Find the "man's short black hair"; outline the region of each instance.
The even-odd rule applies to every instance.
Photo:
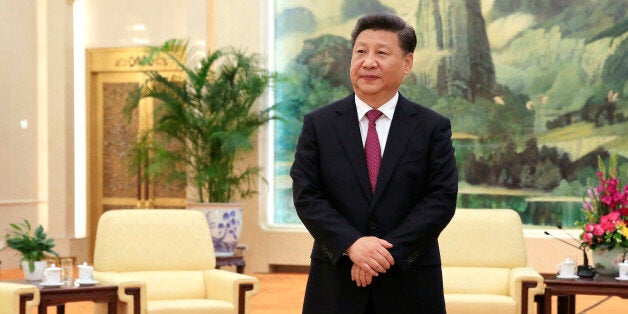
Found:
[[[361,32],[365,30],[381,30],[390,31],[396,33],[398,37],[400,47],[406,54],[414,52],[417,42],[416,34],[414,28],[407,24],[403,19],[396,15],[384,12],[380,12],[367,15],[359,18],[351,34],[352,47],[355,46],[356,39]]]

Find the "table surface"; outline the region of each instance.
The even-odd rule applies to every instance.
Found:
[[[9,282],[29,285],[33,285],[38,287],[40,291],[50,294],[59,293],[57,292],[67,290],[82,291],[86,291],[101,290],[104,288],[109,288],[113,287],[118,288],[114,285],[102,285],[98,283],[89,285],[69,284],[64,284],[60,286],[45,286],[41,285],[41,281],[14,280],[1,280],[4,282]]]
[[[553,295],[562,294],[580,294],[603,295],[615,295],[623,297],[628,297],[628,281],[615,279],[615,276],[605,275],[599,275],[599,274],[592,278],[563,279],[555,277],[544,280],[546,286],[549,287]]]
[[[116,308],[118,287],[115,285],[104,285],[99,283],[92,285],[78,285],[74,280],[72,284],[57,286],[42,286],[40,281],[30,281],[24,280],[21,269],[12,269],[8,270],[2,270],[2,277],[0,277],[0,281],[31,285],[38,287],[41,299],[38,313],[46,313],[46,306],[57,306],[57,311],[64,312],[64,303],[83,301],[105,302],[110,304],[108,311],[110,313],[116,313]]]
[[[544,280],[545,286],[545,293],[543,297],[534,299],[539,302],[537,309],[539,313],[545,313],[550,314],[552,307],[552,296],[556,296],[558,303],[557,309],[559,314],[575,314],[575,309],[576,295],[593,295],[616,296],[623,298],[628,298],[628,281],[618,280],[614,276],[597,274],[592,278],[563,279],[555,277],[549,278]]]

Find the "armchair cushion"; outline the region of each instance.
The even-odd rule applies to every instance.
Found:
[[[131,277],[146,284],[146,294],[148,300],[165,300],[188,299],[206,299],[205,287],[205,283],[202,271],[146,271],[144,272],[132,272],[126,273]]]
[[[485,294],[509,296],[509,277],[510,269],[502,268],[474,267],[447,267],[443,273],[444,289],[445,293],[462,294]]]
[[[445,298],[447,313],[466,313],[464,314],[485,313],[513,314],[520,313],[516,311],[516,301],[512,298],[506,296],[489,294],[445,294]]]
[[[147,310],[148,313],[165,314],[175,313],[198,314],[205,314],[209,313],[216,314],[230,314],[235,313],[235,308],[233,304],[225,301],[205,299],[183,299],[181,300],[157,300],[149,302]]]

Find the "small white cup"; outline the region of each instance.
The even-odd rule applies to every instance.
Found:
[[[61,268],[55,266],[55,264],[52,264],[52,266],[48,268],[45,269],[44,274],[44,278],[46,283],[61,283]]]
[[[569,258],[566,258],[566,260],[556,266],[559,270],[559,277],[568,278],[570,278],[575,277],[576,273],[576,263]]]
[[[93,266],[88,266],[86,261],[82,265],[78,265],[79,278],[79,282],[92,282],[93,280],[93,274],[94,270]]]
[[[619,277],[622,279],[628,279],[628,260],[624,260],[623,262],[618,264],[619,272]]]

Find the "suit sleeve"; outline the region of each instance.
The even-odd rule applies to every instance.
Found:
[[[451,140],[451,128],[450,121],[446,118],[442,118],[430,136],[428,160],[428,176],[427,189],[424,195],[412,209],[402,223],[388,233],[384,238],[395,246],[390,250],[397,264],[401,269],[405,270],[411,265],[420,261],[424,254],[437,254],[437,252],[428,252],[428,250],[437,248],[437,240],[438,236],[452,218],[455,211],[458,186],[458,175],[454,153],[454,149]]]
[[[334,208],[325,195],[321,180],[320,167],[319,141],[315,123],[310,115],[305,115],[304,124],[298,142],[295,155],[295,160],[291,168],[290,174],[293,181],[293,198],[297,214],[315,240],[315,245],[319,246],[332,263],[337,263],[343,252],[362,235],[351,223]]]

